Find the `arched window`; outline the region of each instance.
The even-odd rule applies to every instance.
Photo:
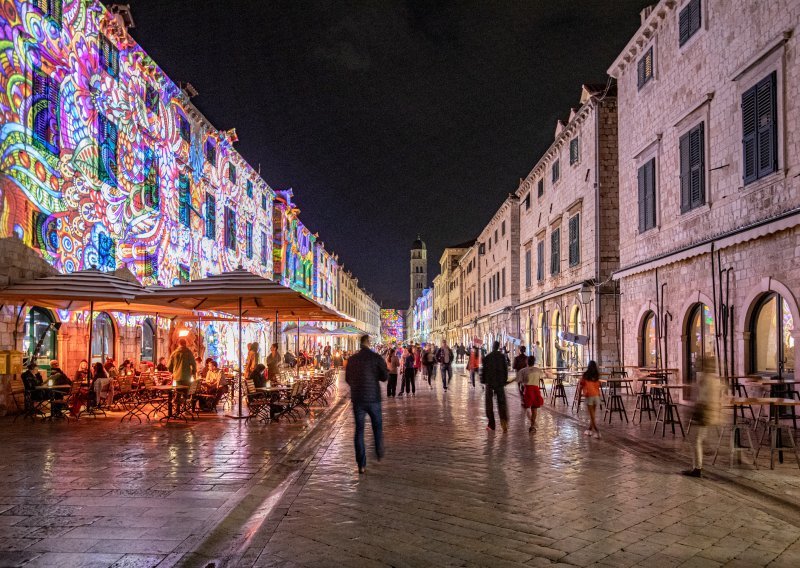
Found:
[[[141,342],[141,353],[140,360],[154,362],[155,327],[151,319],[148,318],[144,320],[142,325]]]
[[[115,335],[113,322],[109,314],[102,312],[95,315],[93,324],[92,349],[92,362],[104,362],[107,357],[114,357],[114,343]]]
[[[655,313],[649,310],[645,315],[642,322],[642,326],[640,330],[640,365],[644,367],[658,367],[657,350],[657,345],[656,322]]]
[[[688,322],[687,339],[687,382],[694,382],[700,374],[715,374],[717,370],[717,365],[715,345],[715,326],[712,309],[704,304],[698,304],[693,307]]]
[[[550,332],[551,340],[550,348],[551,354],[550,362],[554,364],[557,368],[562,368],[566,366],[566,352],[563,347],[563,341],[560,335],[562,328],[562,321],[560,311],[556,310],[553,314],[552,319],[552,324]]]
[[[38,307],[31,308],[25,321],[23,339],[23,350],[29,358],[38,346],[38,350],[35,354],[36,360],[41,364],[57,358],[56,347],[56,333],[54,327],[55,321],[49,311]]]
[[[787,371],[793,371],[795,363],[794,356],[793,320],[787,301],[777,293],[770,293],[761,298],[755,310],[751,325],[751,349],[751,371],[757,373],[775,373],[782,374]]]
[[[575,305],[572,309],[569,320],[568,331],[573,334],[578,335],[582,335],[583,331],[581,319],[581,306]],[[569,344],[570,362],[570,367],[582,367],[584,364],[584,351],[583,346],[577,343]]]

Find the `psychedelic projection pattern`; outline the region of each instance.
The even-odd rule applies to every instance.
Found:
[[[126,29],[96,0],[59,0],[39,1],[1,0],[0,5],[0,115],[0,237],[16,235],[63,273],[94,267],[109,271],[125,266],[144,284],[172,285],[183,280],[234,269],[239,265],[261,275],[272,275],[272,190],[232,147],[236,133],[215,130],[191,104],[186,96],[129,36]]]
[[[402,343],[404,340],[404,332],[405,326],[404,319],[399,310],[389,309],[380,309],[381,331],[381,341],[383,344]]]

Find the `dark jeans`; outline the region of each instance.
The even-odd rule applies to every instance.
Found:
[[[403,375],[401,387],[401,394],[406,393],[406,394],[415,393],[415,381],[416,369],[411,369],[409,370],[405,370]]]
[[[365,415],[369,415],[372,427],[375,444],[375,448],[378,459],[382,458],[384,454],[381,406],[381,402],[363,403],[353,402],[353,406],[355,421],[355,430],[354,441],[357,465],[360,467],[366,467],[366,452],[364,440],[365,420]]]
[[[425,365],[427,372],[428,378],[427,376],[429,386],[430,386],[432,381],[435,376],[435,368],[433,363],[430,363]]]
[[[389,375],[387,386],[387,397],[393,397],[396,395],[397,379],[397,373]]]
[[[474,369],[470,370],[470,378],[472,387],[475,387],[475,380],[476,376],[479,376],[479,370],[477,369]]]
[[[495,420],[493,404],[493,396],[496,395],[497,399],[498,412],[500,416],[501,423],[504,424],[508,421],[508,413],[504,387],[493,387],[487,384],[485,388],[485,407],[488,420],[488,425],[493,431],[496,425]]]
[[[441,363],[441,371],[443,386],[446,390],[448,385],[448,384],[452,378],[452,369],[451,364],[447,364]]]

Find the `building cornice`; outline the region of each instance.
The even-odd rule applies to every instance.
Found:
[[[661,0],[657,5],[653,7],[651,12],[647,18],[608,69],[607,73],[611,76],[617,79],[625,70],[630,63],[637,60],[644,47],[649,44],[668,15],[674,10],[678,3],[678,0]]]

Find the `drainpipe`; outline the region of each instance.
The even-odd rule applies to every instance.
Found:
[[[601,312],[601,296],[600,292],[597,288],[597,283],[602,282],[600,275],[600,267],[601,263],[600,254],[600,147],[600,102],[596,98],[595,103],[595,170],[594,174],[595,208],[595,303],[593,317],[594,323],[591,340],[594,344],[594,355],[596,359],[601,351],[599,341],[597,337],[599,329],[599,315]]]

